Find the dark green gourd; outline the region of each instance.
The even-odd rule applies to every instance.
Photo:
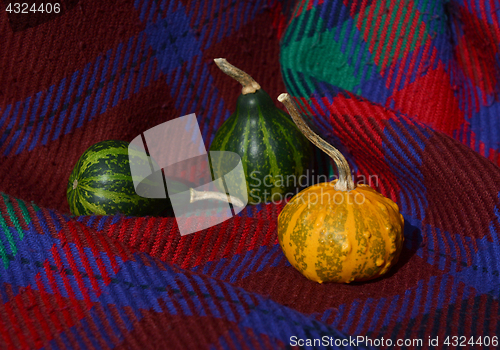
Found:
[[[296,192],[301,175],[305,174],[309,164],[312,150],[309,142],[298,129],[289,115],[277,107],[271,98],[251,76],[228,63],[225,59],[220,58],[214,60],[221,70],[241,83],[243,87],[242,93],[237,100],[235,112],[225,121],[217,132],[210,147],[210,151],[230,151],[236,153],[241,157],[246,179],[246,189],[241,188],[241,192],[246,190],[249,204],[281,201],[288,194],[287,198],[291,198]],[[223,168],[223,164],[212,164],[215,170]]]
[[[67,189],[67,198],[71,213],[75,215],[111,215],[120,214],[132,216],[158,215],[166,210],[172,209],[169,198],[148,198],[140,196],[136,193],[130,169],[129,154],[138,166],[150,167],[149,161],[155,161],[147,157],[143,151],[131,151],[128,142],[113,140],[105,140],[97,143],[89,147],[80,157],[69,178]],[[185,193],[185,196],[181,196],[181,202],[186,204],[205,199],[213,199],[225,201],[229,201],[238,206],[243,206],[242,202],[223,193],[204,191],[195,191],[188,182],[169,178],[169,190],[178,193]],[[139,186],[148,186],[142,188],[144,192],[149,193],[156,191],[164,192],[164,182],[150,181],[149,177],[140,182]]]
[[[67,197],[70,210],[74,215],[109,215],[120,214],[134,216],[156,215],[166,208],[168,204],[167,200],[146,198],[136,194],[130,170],[128,142],[115,140],[105,140],[92,145],[81,155],[70,176],[67,188]],[[144,157],[143,161],[144,165],[149,167],[148,160]],[[140,162],[142,155],[138,152],[137,156]]]

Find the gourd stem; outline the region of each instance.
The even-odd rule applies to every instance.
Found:
[[[213,60],[217,65],[223,72],[236,80],[243,86],[242,91],[243,95],[250,93],[254,93],[262,87],[250,76],[250,75],[227,62],[226,58],[217,58]]]
[[[324,140],[310,129],[310,127],[306,124],[295,106],[288,93],[283,93],[278,96],[278,100],[284,104],[295,123],[299,129],[309,140],[332,158],[336,165],[339,173],[339,178],[334,187],[336,190],[345,191],[349,191],[355,189],[356,187],[351,177],[351,173],[349,165],[344,156],[335,148]]]
[[[219,192],[207,191],[197,191],[192,188],[190,190],[191,197],[190,195],[190,203],[192,203],[201,200],[209,199],[213,199],[221,201],[232,204],[239,207],[245,207],[244,203],[239,199],[233,196],[223,193]]]

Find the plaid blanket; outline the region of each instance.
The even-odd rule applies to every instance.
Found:
[[[289,1],[265,0],[143,0],[127,1],[59,0],[60,12],[15,13],[15,3],[3,0],[0,4],[0,343],[1,349],[143,349],[394,348],[497,347],[499,334],[500,202],[499,0],[311,0]],[[276,239],[277,216],[285,203],[248,206],[234,218],[200,232],[180,237],[174,217],[70,216],[65,193],[69,174],[80,155],[93,143],[107,139],[130,140],[156,125],[195,112],[207,146],[218,128],[233,111],[241,86],[218,70],[212,59],[222,57],[252,75],[273,98],[286,91],[292,95],[313,128],[344,153],[357,176],[377,176],[375,188],[398,204],[405,219],[405,243],[399,263],[384,277],[367,283],[319,285],[306,279],[287,262]],[[320,168],[329,162],[318,154]]]

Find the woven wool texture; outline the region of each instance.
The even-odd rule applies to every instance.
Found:
[[[66,0],[57,16],[6,13],[7,0],[0,3],[0,349],[168,349],[237,348],[274,349],[288,347],[292,336],[303,339],[341,339],[361,335],[376,339],[422,339],[426,349],[430,338],[452,336],[500,336],[498,292],[500,284],[500,151],[499,52],[500,33],[498,0],[302,0],[298,1],[250,0],[219,1],[163,0],[108,1]],[[253,76],[273,99],[286,90],[292,95],[313,128],[343,152],[358,176],[378,175],[378,191],[397,202],[405,219],[405,243],[399,263],[383,278],[362,284],[317,284],[306,279],[287,262],[276,239],[277,217],[285,203],[250,206],[233,218],[202,232],[180,237],[174,218],[107,216],[71,217],[66,200],[67,180],[79,156],[91,145],[107,138],[128,141],[153,126],[195,112],[208,147],[218,127],[233,113],[240,86],[216,67],[212,60],[221,56]],[[320,168],[329,162],[319,155]]]

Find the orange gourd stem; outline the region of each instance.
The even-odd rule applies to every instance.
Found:
[[[250,76],[250,75],[236,67],[227,62],[226,58],[218,58],[213,60],[217,65],[223,72],[239,82],[243,86],[242,91],[243,95],[250,93],[254,93],[262,87]]]
[[[343,155],[335,148],[324,140],[310,129],[310,127],[305,123],[293,102],[289,94],[283,93],[278,96],[278,100],[284,104],[293,120],[299,129],[309,140],[332,158],[336,165],[339,173],[339,178],[334,187],[335,190],[342,191],[349,191],[355,189],[356,187],[351,176],[351,171],[348,163]]]

